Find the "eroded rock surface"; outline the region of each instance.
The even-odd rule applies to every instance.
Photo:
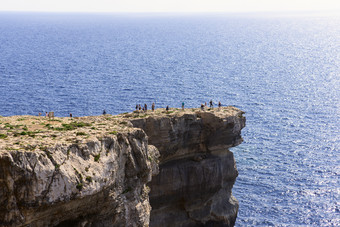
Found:
[[[233,107],[219,109],[202,111],[196,109],[176,110],[166,113],[164,109],[158,109],[154,112],[128,113],[116,116],[109,115],[71,119],[67,118],[57,118],[52,120],[30,116],[17,116],[0,118],[0,226],[201,226],[229,226],[234,224],[237,215],[238,203],[230,192],[238,174],[233,155],[228,149],[242,142],[240,133],[246,122],[241,111]]]
[[[142,128],[147,134],[149,138],[149,144],[155,145],[160,153],[160,173],[154,177],[150,184],[151,189],[150,198],[152,209],[150,226],[231,226],[235,224],[238,208],[238,202],[232,195],[231,190],[238,174],[233,154],[227,149],[242,143],[241,130],[245,125],[245,120],[243,112],[233,107],[205,111],[197,111],[175,116],[162,116],[151,118],[138,119],[131,121],[135,127]]]

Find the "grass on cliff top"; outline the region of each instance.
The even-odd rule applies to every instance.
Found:
[[[50,125],[52,124],[46,124],[45,127],[47,127],[49,129],[58,131],[62,131],[75,130],[75,129],[87,126],[91,126],[91,124],[90,123],[80,122],[72,122],[68,124],[64,123],[60,126],[62,127],[54,127]]]
[[[33,147],[39,149],[39,147],[53,147],[57,144],[78,144],[87,143],[89,139],[92,140],[96,138],[99,139],[109,135],[118,135],[118,133],[133,130],[128,123],[125,118],[108,115],[92,116],[68,118],[68,117],[51,119],[43,117],[31,116],[17,116],[5,117],[1,119],[0,130],[0,149],[8,148],[5,150],[33,150]]]

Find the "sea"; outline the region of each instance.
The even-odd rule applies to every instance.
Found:
[[[247,122],[242,132],[244,143],[230,150],[234,153],[239,174],[233,189],[233,195],[239,200],[239,210],[236,226],[340,226],[340,59],[340,16],[302,13],[273,13],[159,14],[137,13],[133,14],[43,13],[0,12],[0,116],[31,115],[52,111],[58,116],[68,116],[71,112],[73,116],[100,115],[105,110],[109,115],[133,111],[137,104],[156,104],[156,108],[180,107],[183,101],[188,108],[197,107],[211,100],[216,104],[220,101],[224,106],[232,105],[244,110]]]

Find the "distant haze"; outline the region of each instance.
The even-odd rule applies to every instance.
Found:
[[[0,0],[0,11],[21,11],[74,12],[255,12],[300,11],[340,11],[340,0],[123,0],[51,0]]]

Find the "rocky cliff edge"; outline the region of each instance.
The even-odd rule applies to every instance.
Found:
[[[234,107],[202,110],[196,109],[173,109],[168,112],[161,108],[155,111],[127,113],[115,116],[109,115],[75,118],[59,118],[49,119],[44,117],[24,116],[0,117],[0,226],[201,226],[231,226],[235,223],[238,207],[237,201],[231,194],[232,187],[238,174],[233,154],[227,149],[242,143],[241,130],[245,125],[245,119],[242,111]]]

